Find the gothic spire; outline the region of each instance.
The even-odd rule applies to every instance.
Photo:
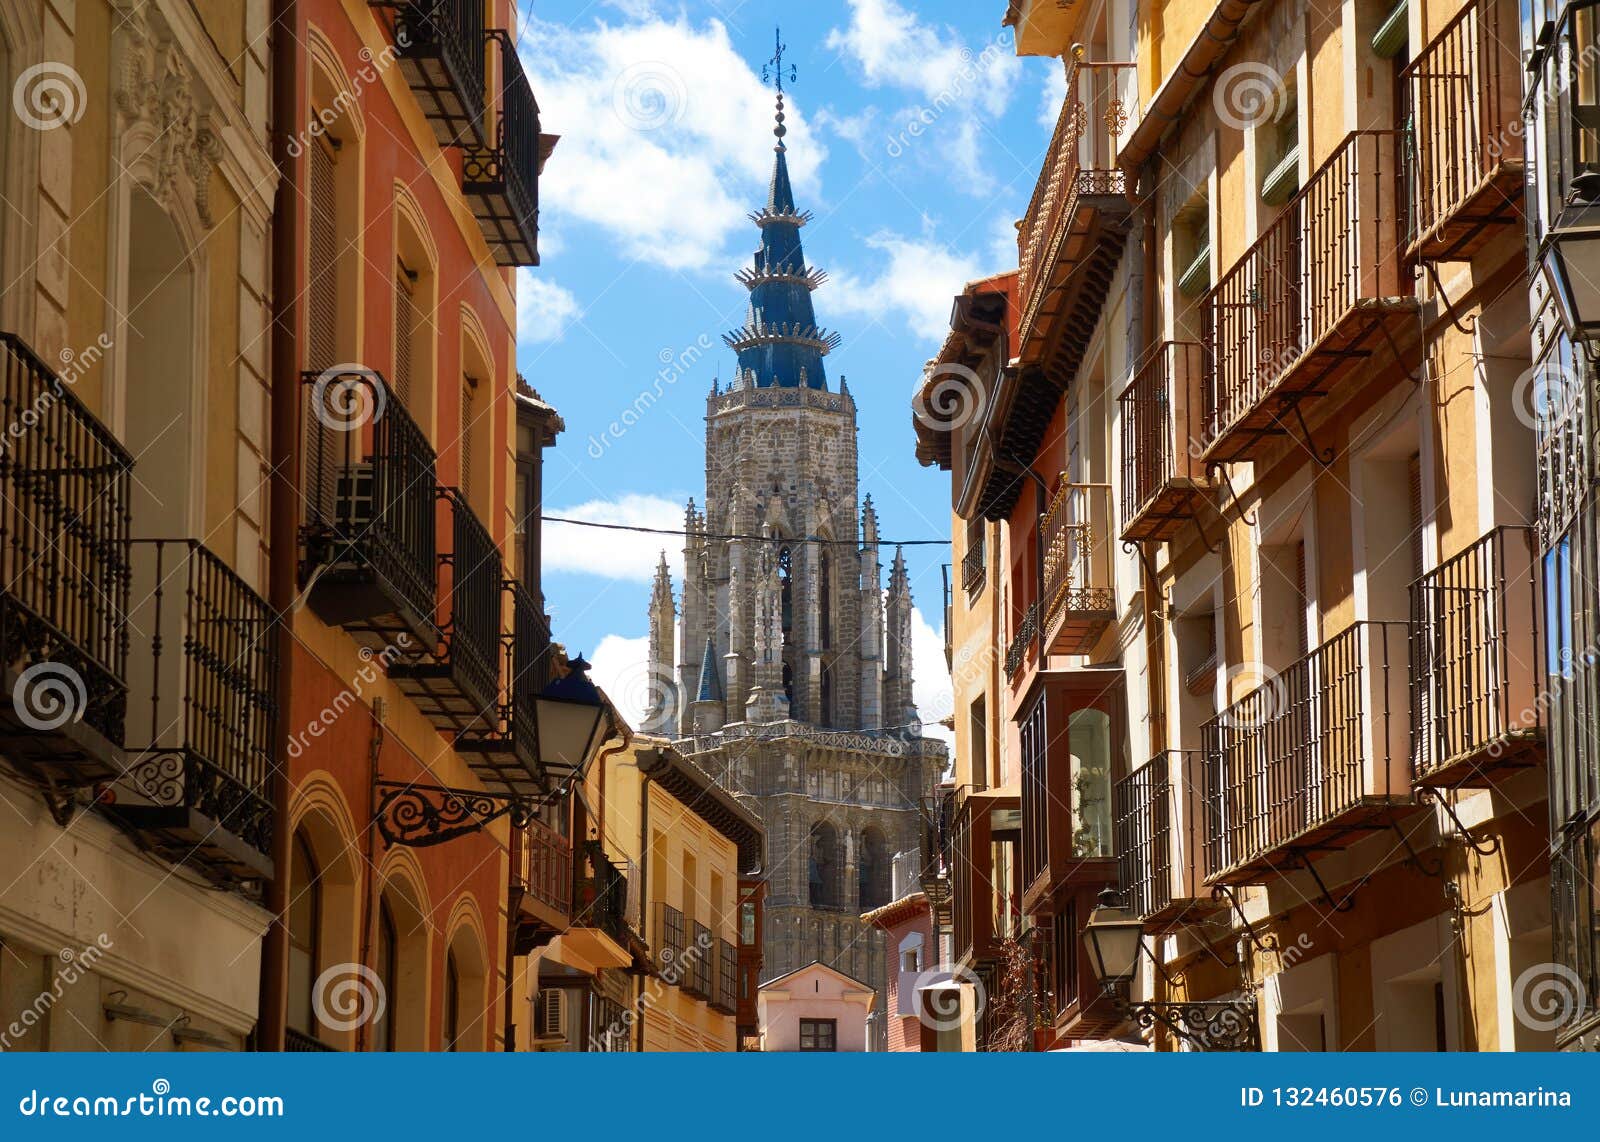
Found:
[[[724,696],[719,672],[717,666],[713,639],[708,634],[701,665],[696,700],[720,702]]]
[[[827,388],[822,359],[841,342],[838,334],[818,327],[810,294],[826,281],[826,273],[806,265],[799,231],[811,218],[810,211],[797,211],[786,160],[783,82],[797,79],[796,66],[784,63],[785,45],[776,37],[774,57],[763,67],[763,81],[776,81],[775,162],[766,207],[749,215],[762,235],[751,266],[735,275],[751,294],[746,324],[724,336],[725,342],[738,353],[738,375],[754,387]]]

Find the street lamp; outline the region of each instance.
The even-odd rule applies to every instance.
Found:
[[[557,786],[579,776],[608,734],[606,705],[599,690],[587,676],[589,665],[581,656],[570,660],[568,673],[545,687],[536,697],[537,736],[540,762]]]
[[[1563,324],[1573,340],[1589,341],[1600,339],[1600,171],[1583,171],[1572,177],[1568,196],[1558,218],[1552,221],[1545,235],[1546,250],[1541,267]]]
[[[1101,892],[1099,901],[1084,928],[1091,968],[1100,982],[1103,994],[1142,1031],[1160,1025],[1194,1049],[1208,1051],[1236,1051],[1259,1050],[1259,1035],[1252,996],[1234,1000],[1162,1002],[1132,1002],[1126,997],[1143,949],[1143,924],[1131,911],[1119,905],[1117,892],[1109,887]]]

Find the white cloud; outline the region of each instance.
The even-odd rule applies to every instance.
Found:
[[[912,612],[913,687],[914,697],[926,736],[942,739],[953,746],[953,733],[937,723],[953,713],[954,703],[952,679],[944,658],[943,635],[930,624],[920,609],[914,606]]]
[[[581,315],[581,308],[574,294],[547,277],[537,275],[527,268],[517,270],[517,334],[519,345],[559,340],[573,319]]]
[[[967,282],[1004,267],[985,265],[978,257],[957,252],[930,238],[915,238],[885,230],[865,238],[864,246],[885,256],[877,272],[865,276],[844,270],[836,275],[829,287],[829,306],[872,317],[898,316],[919,338],[940,341],[948,330],[952,299]]]
[[[547,571],[565,571],[616,580],[651,582],[663,549],[673,572],[675,585],[681,584],[682,542],[681,536],[600,529],[547,522],[542,525],[542,567]],[[627,494],[615,500],[595,500],[566,507],[548,507],[545,514],[589,521],[681,531],[684,519],[684,503],[653,495]]]
[[[1048,131],[1053,132],[1061,113],[1067,94],[1065,70],[1056,66],[1047,72],[1041,92],[1038,110],[1038,123]]]
[[[650,702],[649,637],[627,638],[613,633],[602,638],[591,656],[590,677],[606,694],[631,727],[640,728]]]
[[[633,18],[615,26],[601,21],[584,31],[535,20],[521,48],[540,102],[542,128],[563,138],[540,179],[542,207],[595,224],[613,236],[626,256],[673,268],[698,269],[728,261],[728,239],[745,228],[744,214],[761,199],[772,165],[772,93],[733,46],[723,22],[713,19],[698,27],[681,14],[671,21],[657,16],[644,4],[626,5]],[[817,200],[817,171],[827,153],[792,100],[786,108],[791,174],[801,195]]]
[[[1007,106],[1020,69],[1007,33],[973,50],[952,28],[940,30],[923,23],[895,0],[849,0],[852,15],[846,28],[831,30],[825,43],[828,48],[844,53],[858,65],[868,86],[890,86],[914,92],[941,113],[949,107],[965,103],[981,107],[988,115],[999,116]]]

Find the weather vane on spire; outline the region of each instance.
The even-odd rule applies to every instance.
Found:
[[[784,55],[787,49],[781,38],[781,28],[775,28],[775,49],[774,56],[762,66],[762,83],[775,82],[777,98],[776,124],[773,133],[778,139],[777,149],[784,150],[782,139],[787,132],[784,124],[785,117],[783,109],[785,72]],[[787,79],[792,83],[797,81],[797,67],[791,62],[788,66]]]

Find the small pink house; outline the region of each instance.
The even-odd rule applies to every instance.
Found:
[[[768,1052],[866,1052],[867,1048],[867,1024],[876,994],[872,987],[818,961],[759,986],[758,1000],[761,1050]]]
[[[919,1052],[924,1050],[925,1021],[919,1018],[922,997],[917,992],[918,980],[932,977],[935,946],[931,914],[925,894],[918,890],[862,915],[862,919],[885,932],[885,980],[875,982],[886,988],[886,1049],[891,1052]]]

